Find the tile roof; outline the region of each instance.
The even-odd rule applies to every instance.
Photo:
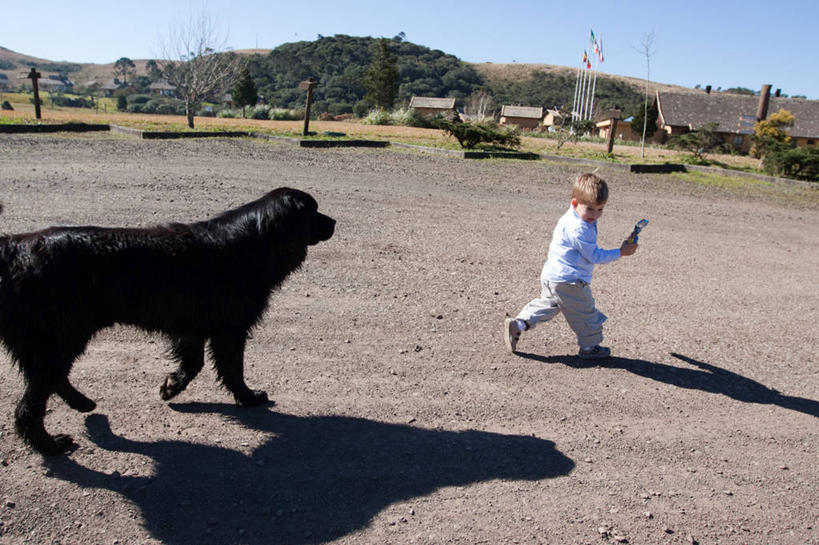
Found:
[[[718,123],[721,132],[746,133],[752,132],[760,97],[726,93],[678,94],[657,92],[661,120],[665,125],[689,127],[694,130],[710,122]],[[783,109],[790,111],[796,117],[794,125],[787,132],[792,136],[808,137],[812,138],[819,137],[819,101],[778,97],[770,97],[768,115]]]
[[[514,106],[508,105],[502,106],[501,116],[508,117],[540,119],[544,118],[544,109],[540,107]]]
[[[409,106],[411,108],[425,108],[448,109],[455,109],[455,98],[446,98],[422,97],[412,96]]]

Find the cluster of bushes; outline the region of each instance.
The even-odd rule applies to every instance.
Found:
[[[437,119],[430,119],[420,114],[413,108],[402,108],[392,111],[381,109],[376,109],[370,110],[362,119],[362,123],[370,125],[390,125],[405,126],[425,128],[437,128],[436,123]]]
[[[517,148],[521,145],[520,130],[516,127],[501,127],[494,121],[473,121],[463,122],[456,120],[439,119],[436,124],[443,130],[456,138],[462,148],[472,149],[479,144],[483,144],[505,148]]]
[[[287,109],[277,108],[267,105],[257,105],[251,108],[247,108],[244,113],[244,117],[252,119],[271,120],[303,120],[305,111],[296,109]],[[243,113],[241,109],[225,109],[217,112],[217,117],[224,118],[243,118]]]
[[[93,97],[72,97],[59,94],[57,95],[52,95],[51,100],[52,104],[56,106],[82,108],[96,108],[96,103]]]
[[[815,182],[819,182],[819,149],[794,147],[787,145],[773,146],[763,157],[762,162],[764,171],[771,175]]]
[[[184,102],[178,99],[163,96],[144,94],[133,94],[128,96],[119,96],[117,100],[117,106],[118,110],[133,113],[176,115],[185,115],[185,107]]]

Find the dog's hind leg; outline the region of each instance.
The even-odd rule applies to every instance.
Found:
[[[74,388],[66,377],[63,382],[56,387],[55,391],[71,408],[80,412],[90,412],[96,408],[96,403]]]
[[[50,436],[45,429],[44,423],[47,401],[54,389],[53,382],[48,376],[34,376],[26,373],[27,385],[25,391],[15,410],[15,428],[20,437],[34,449],[44,455],[58,455],[68,450],[75,444],[69,435],[60,435]],[[21,365],[25,372],[26,367]]]
[[[174,360],[178,362],[177,370],[168,374],[160,389],[160,395],[163,400],[169,400],[183,391],[194,377],[198,374],[204,365],[204,349],[205,339],[198,337],[173,337],[171,341],[170,352]]]
[[[221,334],[211,337],[210,342],[211,353],[218,376],[223,385],[233,394],[237,403],[244,407],[254,407],[262,405],[269,401],[266,392],[259,390],[252,390],[246,385],[243,375],[243,361],[247,335],[243,332]]]

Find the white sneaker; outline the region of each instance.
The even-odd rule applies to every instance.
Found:
[[[512,318],[506,318],[504,324],[504,341],[507,349],[510,353],[514,353],[521,333],[518,327],[516,320]]]

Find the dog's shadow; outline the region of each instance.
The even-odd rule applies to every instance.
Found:
[[[108,474],[83,467],[68,457],[47,461],[55,476],[88,488],[110,489],[124,496],[141,509],[147,531],[166,544],[215,543],[236,543],[253,545],[306,544],[330,541],[365,527],[381,512],[392,504],[427,495],[443,487],[460,486],[491,480],[542,480],[568,474],[574,467],[573,461],[558,451],[550,440],[477,431],[445,431],[338,416],[299,417],[265,410],[248,410],[228,405],[195,404],[173,405],[174,410],[201,414],[216,413],[252,430],[275,434],[249,455],[227,447],[176,441],[142,442],[115,436],[105,415],[88,415],[86,423],[91,440],[105,450],[135,453],[152,458],[156,469],[151,477]],[[410,524],[414,515],[409,508],[399,511],[391,523]]]
[[[676,353],[670,353],[675,358],[698,369],[678,367],[644,360],[614,357],[601,360],[586,360],[573,356],[550,356],[546,357],[529,353],[518,353],[520,357],[544,363],[561,363],[571,367],[582,368],[598,365],[605,368],[618,368],[649,379],[686,389],[698,390],[715,394],[720,394],[744,403],[770,404],[809,415],[815,417],[819,417],[819,401],[786,395],[746,377],[719,367]]]

